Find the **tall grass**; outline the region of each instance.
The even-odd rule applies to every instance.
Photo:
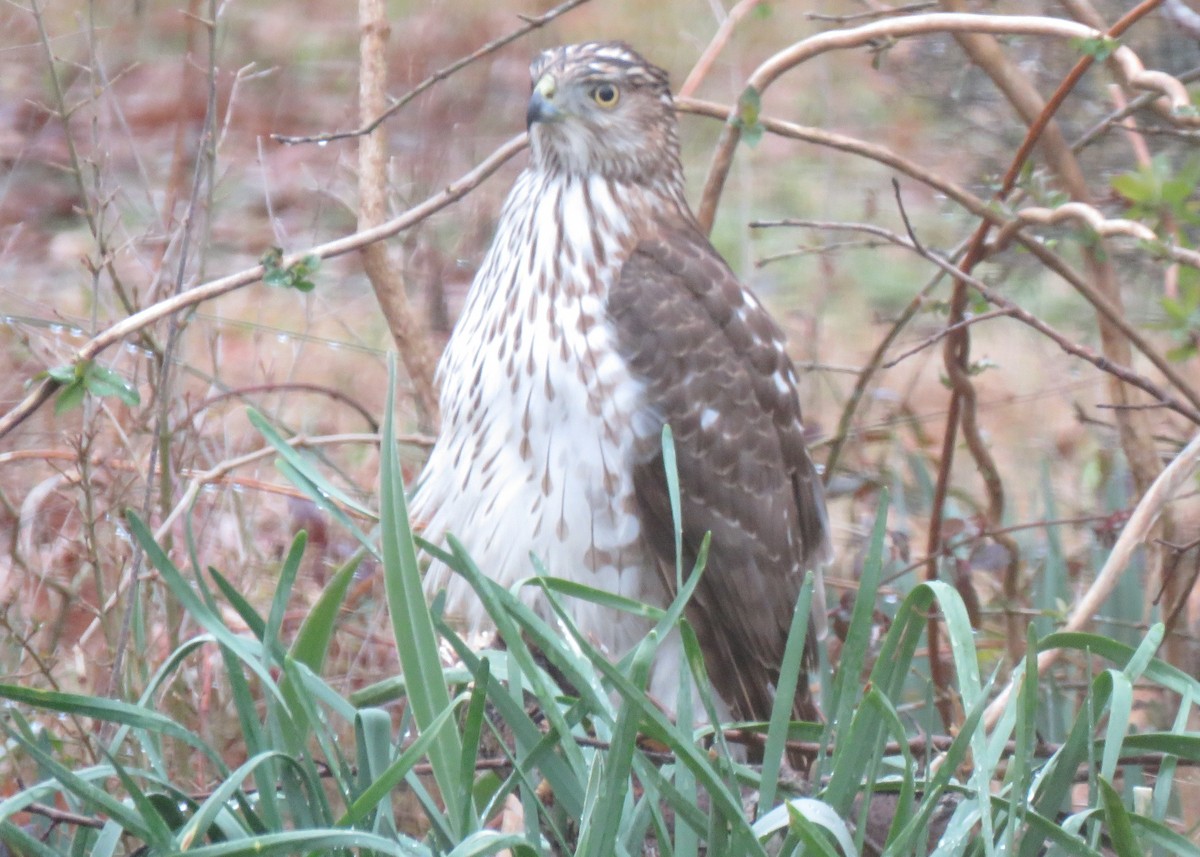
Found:
[[[366,853],[379,854],[640,854],[652,843],[659,854],[1042,854],[1199,854],[1174,820],[1173,772],[1200,759],[1200,735],[1186,730],[1200,682],[1154,657],[1163,629],[1156,624],[1136,647],[1094,634],[1028,634],[1029,652],[1056,646],[1076,652],[1092,675],[1078,699],[1065,741],[1049,749],[1037,737],[1045,688],[1024,660],[1013,669],[1017,689],[994,730],[984,733],[980,718],[996,681],[980,674],[975,638],[960,594],[942,581],[917,584],[901,599],[885,637],[875,642],[874,593],[884,566],[888,498],[880,501],[856,604],[819,724],[788,724],[783,704],[765,728],[766,765],[750,767],[707,732],[672,722],[644,694],[648,666],[662,637],[678,628],[689,650],[684,681],[707,682],[683,610],[691,585],[664,611],[534,574],[526,585],[543,586],[558,618],[549,623],[480,572],[455,542],[441,557],[469,580],[495,622],[503,648],[473,651],[424,600],[390,419],[385,419],[379,542],[394,637],[405,680],[365,689],[348,699],[323,676],[326,653],[358,559],[341,567],[290,641],[281,636],[282,619],[306,544],[299,533],[280,565],[278,587],[265,616],[248,603],[216,569],[178,568],[134,512],[127,524],[173,599],[198,628],[159,667],[136,702],[2,684],[5,754],[31,762],[38,775],[0,800],[0,838],[12,853],[34,855]],[[195,722],[184,722],[161,710],[165,692],[202,652],[218,649],[241,733],[243,762],[232,768]],[[911,680],[930,610],[943,616],[961,720],[942,743],[913,731]],[[589,598],[657,620],[654,629],[618,664],[588,645],[560,604],[563,597]],[[1182,700],[1171,730],[1138,733],[1130,723],[1138,692],[1147,686],[1168,689]],[[91,764],[64,757],[44,712],[92,722],[102,736]],[[809,783],[777,779],[785,736],[801,742],[814,756]],[[181,753],[204,761],[214,773],[202,793],[188,790],[168,760]],[[317,500],[322,479],[314,462],[293,456],[283,466]],[[424,821],[401,829],[394,809],[401,790],[418,803]],[[794,641],[804,639],[803,619],[793,627]],[[441,646],[453,650],[457,663],[447,665]],[[699,567],[683,575],[694,586]]]

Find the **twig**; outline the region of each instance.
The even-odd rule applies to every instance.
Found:
[[[888,7],[857,13],[845,15],[833,15],[810,12],[805,14],[805,19],[821,22],[843,24],[859,21],[872,20],[903,15],[907,15],[937,7],[937,2],[917,2],[897,7]]]
[[[225,481],[233,470],[275,455],[275,449],[270,446],[224,461],[204,472],[182,471],[181,475],[190,477],[189,485],[171,511],[167,514],[154,533],[155,541],[161,542],[180,515],[190,508],[204,486]],[[345,443],[379,443],[377,433],[338,435],[310,438],[300,435],[288,439],[287,443],[294,448],[298,448]],[[94,619],[79,637],[78,645],[82,647],[99,628],[100,618],[111,609],[121,595],[134,581],[132,564],[121,579],[96,619]],[[255,480],[237,479],[237,484],[302,498],[306,496],[301,492],[269,485]],[[415,440],[427,446],[429,439],[422,436],[410,436],[406,439],[397,439],[402,443]],[[346,512],[357,513],[356,509],[348,508]]]
[[[172,434],[189,423],[205,410],[231,398],[243,398],[257,394],[281,393],[287,391],[306,392],[320,394],[341,402],[359,414],[367,424],[372,432],[378,432],[379,425],[377,420],[366,407],[342,390],[319,384],[303,382],[280,382],[241,387],[223,392],[207,398],[190,409],[171,429]]]
[[[1005,15],[979,15],[963,13],[936,13],[874,22],[855,28],[822,33],[801,41],[775,54],[755,70],[747,80],[746,90],[761,93],[782,74],[822,53],[864,46],[878,39],[897,39],[937,33],[988,33],[996,35],[1034,35],[1087,40],[1104,38],[1104,32],[1074,22],[1037,16]],[[1200,127],[1200,115],[1189,115],[1190,100],[1186,88],[1177,80],[1163,73],[1146,71],[1137,55],[1129,47],[1121,46],[1114,51],[1112,59],[1122,71],[1129,85],[1157,93],[1155,105],[1171,122],[1191,127]],[[741,133],[736,106],[725,112],[726,124],[715,150],[698,211],[698,222],[705,231],[711,230],[716,208],[731,166],[734,149]]]
[[[286,269],[312,254],[323,259],[345,254],[403,231],[463,197],[527,145],[527,134],[520,134],[502,145],[477,166],[441,191],[403,214],[379,226],[328,242],[304,251],[288,254],[278,264]],[[197,286],[180,294],[161,301],[114,324],[85,343],[74,355],[72,363],[90,361],[114,344],[171,314],[259,281],[266,271],[260,265]],[[20,402],[0,418],[0,440],[36,411],[60,385],[51,378],[45,378]]]
[[[884,238],[899,246],[911,249],[950,275],[975,289],[991,304],[1005,310],[1008,315],[1041,333],[1070,355],[1086,360],[1098,369],[1142,390],[1169,408],[1195,424],[1200,425],[1200,410],[1176,398],[1149,379],[1124,366],[1115,364],[1087,347],[1074,342],[1032,314],[1007,299],[978,279],[963,272],[939,254],[919,246],[889,230],[869,224],[856,224],[861,231]]]
[[[1156,99],[1157,95],[1153,93],[1143,93],[1133,98],[1123,107],[1114,111],[1084,133],[1071,146],[1073,151],[1078,152],[1090,144],[1097,138],[1106,132],[1110,127],[1126,118]],[[1181,74],[1176,75],[1176,79],[1185,84],[1200,79],[1200,68],[1195,68]],[[1139,129],[1139,133],[1151,133],[1146,129]]]
[[[1158,476],[1139,501],[1101,570],[1082,598],[1077,601],[1062,630],[1066,632],[1077,631],[1085,627],[1112,592],[1135,550],[1146,538],[1158,517],[1180,488],[1190,480],[1200,461],[1200,434],[1197,434]],[[996,725],[1004,711],[1014,686],[1011,681],[985,710],[984,727],[989,730]],[[1062,649],[1049,649],[1038,654],[1037,671],[1040,677],[1059,659]]]
[[[1011,312],[1006,309],[1000,309],[973,316],[967,316],[962,321],[946,326],[931,336],[892,359],[882,364],[880,368],[889,369],[937,343],[955,331],[984,321],[1010,316]]]
[[[927,169],[881,146],[820,129],[805,126],[761,116],[760,121],[767,132],[875,160],[941,192],[973,215],[986,219],[1003,228],[1010,220],[1003,212],[954,183],[946,180]],[[1124,337],[1155,366],[1180,394],[1200,413],[1200,395],[1180,372],[1130,324],[1124,313],[1119,311],[1084,278],[1075,272],[1043,243],[1018,231],[1013,237],[1023,248],[1069,284]],[[677,108],[686,112],[723,119],[729,114],[730,106],[696,99],[687,99],[677,102]]]
[[[697,60],[678,92],[679,97],[689,97],[696,91],[709,72],[716,59],[725,48],[736,27],[745,16],[762,4],[765,0],[739,0],[729,12],[721,23],[708,45]]]
[[[434,380],[436,357],[427,329],[412,310],[400,266],[382,241],[362,247],[361,256],[364,269],[387,323],[406,371],[411,380],[422,428],[434,428],[439,422],[439,402]],[[360,49],[359,98],[360,120],[366,121],[369,116],[381,114],[385,100],[386,69],[385,52],[390,29],[384,0],[359,0]],[[385,134],[373,132],[359,137],[359,156],[357,229],[373,228],[386,218],[387,144]]]
[[[448,78],[461,69],[579,6],[589,0],[568,0],[544,14],[536,17],[519,16],[526,24],[504,36],[487,43],[472,53],[433,73],[408,92],[394,101],[386,110],[359,128],[351,131],[337,132],[306,136],[292,136],[272,134],[271,138],[278,142],[286,144],[313,143],[327,143],[331,141],[356,137],[369,134],[418,96],[436,84]]]

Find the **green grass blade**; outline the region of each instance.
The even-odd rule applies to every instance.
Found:
[[[121,825],[130,834],[148,843],[162,843],[158,835],[161,831],[154,823],[145,821],[137,810],[113,795],[104,786],[108,784],[95,785],[90,781],[91,777],[81,776],[60,763],[35,742],[30,740],[23,734],[13,730],[6,724],[0,724],[6,733],[24,749],[58,785],[57,791],[70,796],[85,806],[92,806]],[[116,775],[116,770],[108,764],[105,768],[109,777]],[[99,768],[88,768],[88,773],[93,775]]]
[[[288,763],[292,761],[286,754],[276,751],[267,751],[250,758],[230,774],[217,788],[213,789],[193,815],[179,831],[175,838],[174,847],[180,850],[186,850],[192,847],[200,836],[204,836],[214,823],[218,815],[225,811],[229,802],[242,791],[242,782],[262,765],[270,760],[277,760],[282,763]],[[250,830],[245,830],[244,835],[250,835]]]
[[[1135,836],[1129,815],[1118,792],[1112,786],[1107,778],[1102,776],[1098,781],[1100,796],[1111,846],[1118,857],[1143,857],[1147,853]]]
[[[1132,830],[1144,843],[1156,846],[1174,857],[1200,857],[1200,845],[1161,823],[1132,813],[1128,818]]]
[[[24,828],[9,821],[2,821],[0,825],[0,842],[4,843],[12,854],[21,857],[62,857],[61,852],[47,845],[37,838],[29,834]]]
[[[1125,668],[1132,662],[1138,650],[1124,643],[1094,633],[1078,632],[1058,632],[1042,639],[1039,643],[1039,651],[1057,648],[1070,649],[1092,655],[1099,655],[1119,667]],[[1181,695],[1190,688],[1193,698],[1200,698],[1200,680],[1154,657],[1146,663],[1144,670],[1139,671],[1145,678]]]
[[[462,724],[463,734],[462,744],[463,748],[458,778],[461,783],[474,783],[480,743],[486,718],[487,688],[490,673],[490,662],[485,656],[480,663],[480,679],[473,683],[466,714]],[[465,829],[468,821],[464,820],[459,828]]]
[[[762,783],[759,807],[760,814],[773,806],[779,771],[783,760],[788,724],[792,718],[793,702],[801,676],[803,659],[814,586],[814,578],[811,571],[806,574],[798,596],[780,669],[776,698],[772,709],[763,756],[762,772]]]
[[[393,354],[389,359],[389,385],[382,440],[380,472],[381,486],[381,544],[386,597],[401,665],[408,680],[409,702],[419,729],[424,733],[452,706],[443,674],[432,620],[426,602],[404,493],[403,478],[396,452],[394,418],[395,358]],[[456,826],[462,818],[475,815],[464,811],[464,803],[470,801],[470,790],[457,780],[462,751],[459,735],[456,729],[439,730],[429,752],[430,762],[450,818]],[[455,831],[462,836],[471,833],[470,829]]]
[[[238,656],[258,677],[265,687],[283,703],[275,683],[261,659],[261,642],[248,640],[233,633],[218,615],[203,602],[154,539],[152,534],[136,513],[127,510],[126,517],[131,531],[171,592],[193,618],[223,645]]]
[[[531,847],[524,838],[513,834],[504,834],[488,830],[482,830],[470,835],[449,852],[448,857],[483,857],[503,851],[522,857],[536,857],[538,851]]]
[[[600,805],[602,809],[598,816],[585,817],[586,831],[591,835],[582,840],[587,844],[577,852],[582,857],[608,857],[612,852],[620,830],[622,820],[627,818],[626,800],[619,798],[630,794],[629,777],[638,736],[639,715],[635,707],[624,700],[606,758],[603,787],[606,798]],[[657,644],[657,635],[652,631],[635,649],[630,672],[630,681],[638,690],[644,692]]]
[[[194,848],[187,852],[188,857],[269,857],[309,852],[332,854],[348,852],[352,849],[359,849],[364,853],[405,857],[432,857],[429,848],[406,837],[388,838],[361,831],[326,828],[307,829],[263,834],[240,840],[223,842]]]
[[[827,746],[832,745],[835,735],[840,746],[844,733],[848,730],[854,708],[860,694],[860,678],[871,641],[876,592],[881,578],[889,501],[889,492],[885,489],[880,492],[875,522],[872,532],[847,635],[826,711],[832,713],[821,742]],[[839,798],[845,805],[834,803],[835,808],[848,812],[852,792],[844,792]],[[814,766],[814,775],[820,778],[824,769],[824,759],[822,755]],[[834,758],[835,775],[839,766]]]
[[[0,697],[37,708],[97,719],[103,721],[122,724],[180,740],[203,752],[215,763],[219,763],[219,757],[198,735],[162,714],[140,706],[116,700],[4,684],[0,684]]]
[[[303,664],[317,674],[321,673],[342,604],[364,555],[360,549],[334,573],[305,617],[289,649],[289,656],[296,661]]]
[[[277,663],[282,663],[282,659],[277,655],[285,650],[280,637],[283,621],[307,542],[307,534],[302,531],[295,536],[283,563],[273,597],[263,638],[264,646],[264,656]]]
[[[530,774],[534,766],[540,767],[542,775],[553,789],[556,799],[569,817],[578,818],[582,816],[584,792],[577,775],[582,766],[569,764],[562,756],[553,752],[557,743],[557,733],[545,736],[549,740],[542,746],[544,750],[539,752],[538,745],[543,736],[537,724],[533,722],[523,708],[499,682],[494,668],[485,674],[481,666],[481,658],[449,629],[444,627],[445,636],[457,655],[478,680],[482,677],[486,680],[489,699],[496,708],[503,721],[513,732],[517,740],[534,749],[521,761],[520,769],[524,775]]]
[[[254,636],[259,640],[263,640],[266,627],[266,623],[262,617],[236,587],[223,575],[216,569],[210,567],[208,571],[219,591],[226,599]]]
[[[263,414],[253,408],[248,408],[247,413],[250,422],[276,451],[279,457],[278,461],[287,465],[289,475],[299,475],[305,484],[299,486],[320,506],[330,511],[343,523],[350,520],[337,504],[330,503],[330,498],[368,519],[375,517],[374,512],[360,504],[331,482],[325,478],[312,458],[288,443]]]

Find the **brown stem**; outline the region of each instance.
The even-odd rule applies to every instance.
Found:
[[[520,134],[502,145],[480,164],[441,191],[403,214],[375,227],[316,246],[308,250],[286,255],[277,263],[284,268],[294,265],[310,255],[324,259],[346,254],[410,228],[469,193],[502,165],[526,147],[528,135]],[[86,342],[74,355],[73,363],[92,360],[106,349],[148,326],[186,307],[191,307],[261,280],[266,270],[259,265],[246,270],[204,283],[180,294],[159,302],[116,323]],[[35,412],[60,387],[59,383],[48,377],[37,384],[25,398],[0,418],[0,440]]]
[[[413,387],[423,428],[430,428],[437,425],[439,408],[434,382],[436,358],[425,327],[412,311],[398,261],[394,260],[383,241],[366,245],[361,252],[363,264]],[[385,108],[386,65],[385,52],[390,30],[384,0],[359,0],[360,32],[360,120],[369,125],[372,116],[382,115]],[[386,139],[380,127],[359,138],[358,229],[364,230],[382,223],[386,215],[387,155]]]
[[[371,134],[384,122],[425,91],[463,68],[579,6],[589,0],[569,0],[537,17],[520,16],[525,25],[482,46],[474,52],[435,72],[389,106],[375,115],[356,130],[304,136],[271,135],[272,139],[285,144],[310,143],[323,143]]]

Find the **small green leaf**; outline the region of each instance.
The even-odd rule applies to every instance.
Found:
[[[760,119],[761,109],[761,97],[759,92],[752,87],[748,87],[742,94],[738,101],[738,110],[737,123],[746,144],[752,147],[756,145],[761,138],[764,132]]]
[[[277,268],[269,270],[264,274],[263,281],[266,285],[287,288],[291,283],[291,277],[288,272],[282,269]]]
[[[1190,359],[1200,353],[1200,348],[1194,343],[1189,342],[1172,348],[1167,351],[1166,355],[1168,359],[1173,362],[1182,362]]]
[[[1153,189],[1144,177],[1136,173],[1125,173],[1114,177],[1111,181],[1112,188],[1132,203],[1147,203],[1153,200],[1154,193]]]
[[[83,382],[89,392],[93,395],[102,397],[109,396],[114,396],[130,407],[135,407],[141,403],[140,396],[136,388],[118,373],[106,367],[93,363],[89,363],[83,375]]]
[[[269,270],[278,269],[283,255],[282,249],[277,246],[273,246],[263,254],[259,261],[261,265]]]
[[[59,415],[67,412],[81,405],[86,392],[83,379],[76,379],[65,385],[59,393],[55,402],[55,414]]]
[[[55,381],[61,384],[68,384],[75,380],[78,376],[75,364],[69,364],[55,367],[48,369],[44,374]]]
[[[1119,41],[1109,36],[1094,37],[1071,40],[1072,46],[1080,52],[1098,61],[1102,62],[1109,58],[1119,46]]]

